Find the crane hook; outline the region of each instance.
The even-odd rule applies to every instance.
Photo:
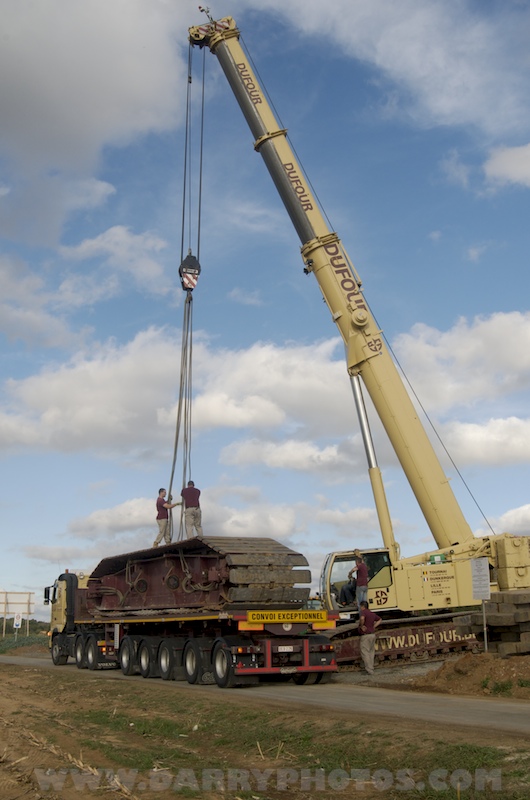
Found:
[[[201,270],[201,269],[198,259],[189,252],[182,262],[179,269],[179,273],[181,280],[182,289],[188,292],[192,291],[196,286]]]

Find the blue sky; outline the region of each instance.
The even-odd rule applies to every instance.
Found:
[[[154,503],[158,488],[169,483],[176,413],[183,303],[179,279],[184,120],[189,27],[205,21],[192,0],[26,0],[3,0],[0,148],[0,378],[0,449],[3,465],[0,523],[3,551],[0,588],[9,591],[36,591],[39,611],[42,591],[64,568],[89,570],[104,556],[148,546],[155,536]],[[530,184],[530,8],[526,2],[335,0],[228,0],[210,9],[216,18],[232,15],[312,184],[362,278],[366,297],[417,393],[472,492],[471,499],[448,463],[444,464],[474,532],[486,529],[478,505],[496,532],[530,533],[530,428],[529,196]],[[313,276],[304,276],[297,238],[214,55],[206,53],[206,101],[200,282],[194,293],[194,388],[192,476],[201,489],[205,534],[270,536],[306,553],[316,579],[323,556],[332,550],[381,545],[342,347]],[[406,556],[435,546],[376,419],[371,420],[397,538]],[[199,102],[199,76],[193,94]]]

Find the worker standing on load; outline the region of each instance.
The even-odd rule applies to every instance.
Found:
[[[185,488],[181,492],[185,508],[184,516],[185,518],[185,528],[187,538],[193,538],[193,528],[195,528],[198,538],[203,536],[201,521],[201,512],[199,500],[200,494],[200,490],[196,488],[194,482],[190,480]]]
[[[159,529],[159,533],[152,546],[157,548],[163,537],[165,544],[171,544],[171,532],[169,524],[169,511],[182,503],[173,503],[165,501],[166,493],[166,489],[160,488],[156,503],[157,515],[156,519]]]

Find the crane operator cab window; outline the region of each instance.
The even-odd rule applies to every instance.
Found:
[[[329,558],[324,568],[325,573],[324,579],[329,587],[329,593],[334,607],[338,607],[341,591],[350,582],[348,576],[351,570],[356,567],[355,554],[351,553],[336,553]],[[362,552],[363,558],[367,566],[369,579],[368,587],[370,599],[370,590],[387,589],[392,583],[392,575],[389,555],[387,550],[378,550],[370,552]]]

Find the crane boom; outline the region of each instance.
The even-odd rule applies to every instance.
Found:
[[[348,373],[352,376],[360,376],[369,394],[439,549],[449,548],[473,539],[473,534],[454,495],[446,476],[383,339],[382,334],[364,298],[360,279],[337,234],[330,230],[312,194],[302,171],[287,140],[287,131],[280,126],[239,42],[239,31],[232,17],[189,28],[190,44],[209,48],[217,57],[254,137],[254,147],[261,154],[300,239],[305,273],[314,273],[325,301],[345,343]]]

